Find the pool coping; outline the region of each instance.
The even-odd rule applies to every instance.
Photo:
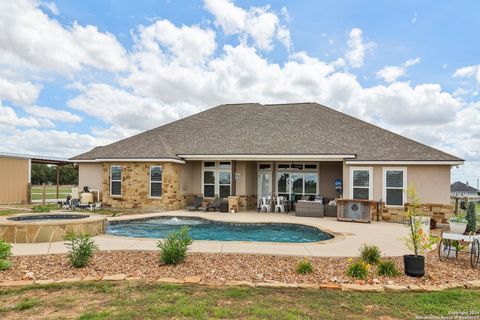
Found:
[[[56,226],[60,224],[62,225],[83,223],[94,222],[105,220],[107,221],[107,217],[100,215],[96,214],[92,214],[73,212],[43,212],[41,213],[30,213],[10,215],[0,217],[0,226]],[[29,216],[33,216],[35,215],[60,215],[64,216],[73,215],[77,216],[80,215],[85,215],[85,218],[73,219],[62,219],[51,221],[38,221],[32,220],[28,221],[16,220],[9,220],[9,218],[18,217]]]

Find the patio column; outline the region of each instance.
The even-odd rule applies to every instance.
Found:
[[[236,161],[234,160],[232,160],[231,165],[231,194],[232,196],[236,196],[236,182],[237,184],[236,175]]]

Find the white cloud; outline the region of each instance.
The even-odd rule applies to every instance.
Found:
[[[81,88],[81,94],[74,98],[68,101],[68,105],[72,108],[79,110],[95,118],[101,119],[104,123],[116,126],[119,128],[133,130],[143,130],[150,129],[163,123],[175,120],[184,115],[179,109],[164,107],[160,101],[156,101],[152,98],[140,97],[133,95],[125,91],[106,84],[90,84]]]
[[[283,6],[279,14],[273,12],[269,6],[259,7],[251,7],[248,11],[236,6],[231,0],[205,0],[204,5],[205,9],[215,16],[215,25],[221,27],[224,33],[228,35],[239,34],[241,40],[248,38],[252,39],[256,47],[265,51],[269,51],[273,49],[273,44],[274,40],[279,40],[285,47],[290,48],[291,46],[290,32],[285,25],[281,24],[280,16],[287,21],[289,21],[288,10]]]
[[[216,19],[215,24],[223,29],[224,33],[228,35],[235,34],[239,33],[244,30],[245,26],[245,22],[247,17],[247,13],[242,9],[236,6],[232,1],[228,0],[205,0],[204,6],[206,10],[207,10],[214,15]]]
[[[81,122],[82,118],[79,116],[70,112],[64,110],[60,110],[48,107],[38,106],[27,106],[22,108],[28,113],[37,117],[51,120],[55,122],[76,123]]]
[[[8,130],[7,131],[14,129],[16,127],[26,127],[49,128],[54,127],[54,124],[50,120],[44,119],[39,119],[35,117],[24,117],[18,116],[14,109],[7,106],[2,106],[0,103],[0,131]]]
[[[397,79],[405,75],[406,73],[406,69],[411,66],[419,63],[420,62],[420,58],[416,57],[418,58],[412,59],[410,59],[406,61],[400,66],[386,66],[375,73],[378,78],[382,78],[385,82],[389,83],[397,81]]]
[[[14,103],[19,104],[30,104],[34,102],[37,98],[39,94],[41,87],[30,82],[16,81],[5,78],[0,78],[0,101],[4,100],[8,100]]]
[[[346,57],[350,64],[354,68],[358,68],[363,66],[364,62],[365,55],[367,52],[372,50],[374,46],[374,42],[364,42],[363,37],[363,31],[358,28],[353,28],[349,34],[349,38],[347,44],[348,50],[346,54]]]
[[[457,69],[453,75],[453,77],[458,78],[470,78],[474,76],[475,76],[477,83],[480,84],[480,65],[470,65],[472,66],[468,66]]]
[[[207,58],[213,54],[216,47],[215,34],[212,30],[207,29],[203,29],[197,26],[185,26],[177,27],[167,20],[158,20],[147,27],[141,26],[138,30],[136,44],[138,51],[148,50],[155,55],[162,56],[171,55],[173,60],[177,63],[191,65],[198,63],[202,63]]]
[[[0,138],[2,141],[1,151],[29,154],[50,155],[67,157],[71,157],[91,149],[97,145],[98,141],[96,138],[88,134],[72,133],[64,131],[52,130],[26,129],[28,130],[15,129],[7,132],[0,131]]]
[[[53,2],[43,1],[39,1],[38,3],[40,7],[43,7],[50,11],[53,15],[57,15],[60,13],[55,3]]]
[[[20,0],[16,1],[0,1],[0,55],[0,61],[7,65],[27,68],[31,70],[39,70],[62,73],[67,75],[80,70],[83,66],[87,66],[114,71],[124,70],[127,65],[124,48],[118,42],[114,36],[108,33],[99,32],[96,26],[84,26],[74,23],[72,27],[66,28],[40,10],[34,0]]]

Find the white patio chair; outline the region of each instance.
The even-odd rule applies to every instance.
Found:
[[[260,206],[261,210],[259,211],[264,212],[268,212],[270,210],[270,206],[269,201],[266,196],[261,198],[261,204]]]
[[[284,197],[283,196],[280,196],[276,197],[275,209],[274,212],[277,212],[277,208],[281,213],[285,213]]]

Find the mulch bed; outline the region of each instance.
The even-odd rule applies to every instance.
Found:
[[[10,270],[0,271],[0,281],[19,280],[31,280],[100,277],[106,275],[125,274],[129,277],[140,277],[150,282],[165,277],[170,277],[179,279],[192,276],[199,276],[205,281],[244,280],[258,282],[271,280],[287,283],[360,283],[345,275],[346,266],[353,260],[348,258],[310,258],[314,268],[313,273],[302,275],[297,273],[295,269],[298,257],[228,254],[205,254],[193,253],[188,255],[187,261],[176,266],[170,266],[159,264],[159,253],[150,251],[101,251],[96,253],[90,264],[85,268],[77,269],[70,266],[66,254],[31,256],[17,256],[11,258],[12,266]],[[434,252],[427,255],[426,264],[427,275],[422,278],[414,278],[403,275],[392,278],[380,277],[376,275],[375,267],[371,267],[369,277],[366,283],[408,285],[442,285],[480,279],[480,268],[472,269],[469,263],[469,255],[464,255],[457,260],[450,260],[446,262],[440,262]],[[403,273],[403,264],[402,257],[390,258],[394,260],[399,270]]]

